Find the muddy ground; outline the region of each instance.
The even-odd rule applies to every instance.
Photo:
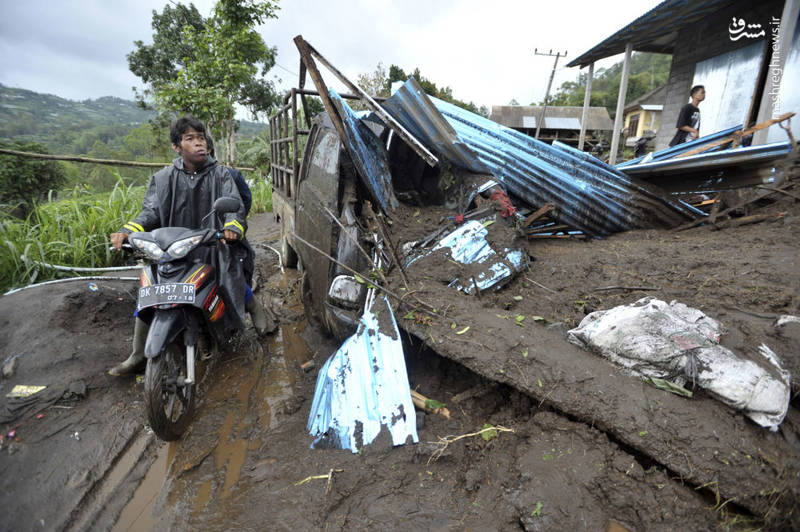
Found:
[[[339,345],[304,319],[297,271],[279,272],[275,254],[261,244],[277,246],[278,228],[267,214],[251,219],[250,237],[259,252],[257,296],[276,311],[282,324],[276,334],[261,339],[249,328],[215,364],[201,386],[203,398],[194,423],[183,440],[166,445],[156,441],[144,422],[138,380],[107,377],[106,369],[126,356],[130,345],[133,282],[98,282],[95,292],[84,281],[0,297],[0,359],[16,358],[14,374],[0,381],[0,413],[13,417],[5,394],[16,384],[48,385],[48,394],[15,419],[0,425],[5,438],[0,453],[0,530],[196,530],[420,529],[431,530],[550,530],[570,527],[593,530],[695,530],[797,527],[800,445],[796,387],[800,354],[800,326],[773,327],[778,314],[800,314],[800,202],[784,198],[756,212],[775,214],[769,222],[715,231],[704,227],[683,231],[635,231],[587,242],[567,240],[518,241],[533,259],[528,271],[497,293],[466,297],[425,274],[408,273],[419,298],[437,307],[438,318],[401,320],[410,381],[421,393],[446,403],[452,417],[418,414],[420,444],[393,448],[385,434],[360,454],[339,450],[312,450],[305,428],[317,371],[304,372],[299,365],[313,358],[318,368]],[[750,353],[762,342],[768,343],[792,372],[795,402],[780,430],[773,434],[700,392],[688,400],[652,388],[564,341],[564,333],[590,311],[630,303],[646,295],[687,303],[722,321],[729,331],[723,341],[736,352]],[[435,212],[408,213],[394,230],[406,238],[427,232]],[[509,428],[490,440],[469,436],[442,448],[439,437],[472,433],[489,423]],[[610,286],[656,288],[646,291],[621,288],[597,291]],[[520,327],[515,323],[517,314],[527,316]],[[403,286],[395,272],[392,287]]]

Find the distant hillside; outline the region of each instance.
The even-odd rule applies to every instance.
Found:
[[[121,147],[123,137],[136,127],[146,123],[154,116],[154,112],[142,109],[133,101],[109,96],[81,101],[75,101],[48,94],[43,94],[24,89],[13,88],[0,84],[0,138],[10,140],[36,141],[42,143],[55,153],[83,154],[92,146],[80,141],[82,136],[88,141],[86,133],[90,132],[91,141],[100,140],[111,147]],[[241,120],[239,133],[244,137],[252,137],[262,130],[266,125]]]

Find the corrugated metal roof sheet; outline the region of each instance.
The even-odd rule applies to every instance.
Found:
[[[330,89],[329,94],[338,111],[344,125],[347,140],[345,144],[351,159],[356,167],[364,185],[369,189],[373,197],[385,213],[399,205],[391,185],[391,175],[386,148],[369,128],[351,109],[334,90]]]
[[[458,166],[459,162],[447,155],[453,152],[459,153],[467,164],[465,168],[486,168],[507,188],[508,192],[533,207],[551,203],[557,205],[553,216],[561,222],[591,235],[604,235],[633,228],[672,226],[693,218],[696,214],[686,206],[667,197],[659,189],[633,179],[584,153],[564,146],[551,146],[485,118],[443,101],[428,97],[413,77],[383,104],[384,108],[411,133]],[[455,136],[459,144],[457,149],[449,145]]]
[[[791,145],[789,141],[776,143],[722,150],[696,154],[691,156],[653,160],[646,163],[641,163],[624,167],[623,171],[629,175],[648,175],[658,173],[700,169],[707,170],[711,173],[718,167],[761,163],[771,161],[784,156],[791,151]]]
[[[534,129],[542,110],[542,106],[492,106],[490,119],[507,127]],[[587,130],[593,131],[602,130],[613,131],[613,123],[605,107],[590,107],[588,111]],[[550,118],[573,118],[578,120],[578,126],[574,129],[580,129],[580,121],[582,117],[582,107],[574,106],[547,106],[545,126]]]
[[[624,112],[627,113],[637,107],[643,107],[647,104],[654,104],[663,106],[666,99],[666,93],[667,85],[663,85],[658,87],[627,103]]]
[[[577,118],[557,117],[546,116],[543,126],[546,129],[576,130],[580,130],[581,126],[580,122]]]
[[[649,158],[650,161],[655,161],[667,159],[674,157],[679,154],[684,153],[726,137],[737,131],[741,130],[743,126],[740,125],[713,133],[689,142],[682,143],[653,153]],[[632,165],[638,164],[651,154],[629,160],[616,165],[616,169],[622,169]],[[723,149],[727,145],[722,145],[716,149]]]

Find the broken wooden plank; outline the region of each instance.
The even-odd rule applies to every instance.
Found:
[[[734,206],[724,210],[718,213],[718,216],[724,216],[736,210],[762,199],[774,193],[783,191],[786,189],[791,188],[794,184],[793,182],[789,182],[777,188],[759,187],[768,189],[765,193],[749,199],[745,200]],[[681,231],[689,229],[710,221],[708,218],[702,218],[677,227],[672,230],[677,231]]]
[[[714,224],[709,227],[719,230],[731,227],[736,227],[758,223],[777,218],[774,214],[757,214],[755,215],[746,216],[728,220],[718,224]]]
[[[562,231],[566,229],[571,229],[570,226],[563,224],[557,224],[559,225],[548,226],[532,229],[528,231],[528,235],[533,235],[541,233],[556,233]]]
[[[713,201],[712,208],[708,220],[710,224],[714,224],[719,211],[719,207],[721,199],[721,193],[717,193]]]
[[[735,132],[731,135],[710,143],[678,155],[674,157],[676,159],[698,154],[706,151],[712,148],[731,142],[737,143],[742,137],[766,128],[774,124],[791,118],[796,114],[793,112],[787,112],[780,116],[761,123],[744,130]]]
[[[411,392],[411,396],[415,407],[429,413],[441,415],[449,420],[450,418],[450,411],[441,403],[431,399],[412,389]]]
[[[312,56],[308,45],[303,39],[300,34],[293,39],[296,45],[300,54],[301,60],[305,66],[315,85],[325,108],[342,142],[346,145],[347,138],[344,126],[340,117],[331,99],[326,85]]]
[[[437,166],[438,158],[432,153],[417,139],[383,109],[374,99],[356,84],[352,82],[313,47],[299,35],[293,39],[298,48],[303,48],[309,56],[313,54],[323,65],[354,93],[360,96],[362,101],[396,134],[404,141],[424,160],[431,166]],[[318,91],[323,92],[318,85]],[[308,68],[308,62],[304,60]],[[316,79],[312,76],[316,85]]]
[[[551,203],[547,203],[532,214],[526,218],[522,225],[522,228],[527,228],[535,221],[554,209],[556,207]]]

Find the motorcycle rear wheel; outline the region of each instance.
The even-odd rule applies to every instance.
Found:
[[[159,355],[148,360],[145,374],[144,391],[144,399],[146,411],[151,428],[158,437],[166,441],[173,441],[178,439],[182,436],[192,419],[196,403],[194,384],[178,386],[179,377],[186,378],[186,356],[185,347],[176,343],[171,343]]]

